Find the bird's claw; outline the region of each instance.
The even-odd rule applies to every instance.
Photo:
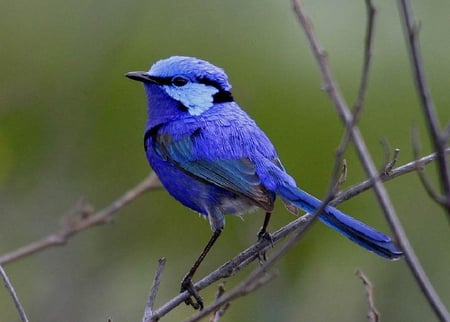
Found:
[[[265,230],[261,229],[258,233],[257,235],[258,241],[262,241],[265,240],[270,242],[272,248],[274,245],[272,235]]]
[[[191,306],[196,310],[202,310],[204,306],[203,304],[203,300],[199,293],[194,286],[190,277],[186,276],[182,281],[181,286],[180,293],[187,291],[190,295],[185,301],[185,305]]]
[[[263,229],[262,229],[257,233],[258,241],[266,241],[270,242],[271,247],[274,247],[272,235],[265,230]],[[261,250],[263,251],[258,252],[258,256],[260,264],[263,264],[267,259],[265,250]]]

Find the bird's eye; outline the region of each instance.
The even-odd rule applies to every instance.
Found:
[[[172,84],[177,87],[181,87],[187,84],[188,82],[189,81],[185,78],[180,76],[177,76],[172,79]]]

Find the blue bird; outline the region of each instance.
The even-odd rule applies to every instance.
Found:
[[[285,171],[271,142],[266,135],[233,99],[230,83],[224,70],[206,61],[191,57],[174,56],[157,62],[148,71],[130,72],[126,74],[127,78],[143,82],[147,97],[148,117],[145,130],[144,142],[146,155],[151,166],[168,192],[182,204],[208,218],[213,234],[205,248],[182,282],[181,291],[188,290],[196,302],[190,298],[185,302],[197,309],[202,309],[203,303],[191,280],[198,267],[224,228],[226,214],[240,214],[255,208],[262,208],[266,213],[266,219],[259,235],[263,237],[278,194],[289,211],[296,212],[297,208],[312,213],[321,205],[321,201],[298,188],[293,178]],[[384,258],[392,260],[400,258],[403,254],[388,236],[328,205],[319,217],[320,221],[334,229],[364,248]]]

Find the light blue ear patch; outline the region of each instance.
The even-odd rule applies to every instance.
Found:
[[[199,115],[209,109],[213,104],[213,95],[219,91],[217,88],[203,84],[189,82],[189,83],[182,87],[168,86],[164,86],[164,89],[169,96],[178,101],[188,108],[188,112],[192,115]]]

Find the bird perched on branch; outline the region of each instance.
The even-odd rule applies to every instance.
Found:
[[[271,142],[266,135],[235,101],[231,93],[231,86],[224,70],[206,61],[191,57],[175,56],[156,62],[148,71],[128,72],[126,76],[131,79],[143,82],[147,98],[148,119],[146,124],[144,142],[147,159],[168,192],[182,204],[208,218],[213,234],[207,245],[182,282],[181,291],[188,290],[191,296],[186,303],[197,309],[203,309],[202,299],[192,284],[192,276],[224,228],[226,214],[240,214],[255,208],[262,208],[266,213],[264,224],[258,236],[268,236],[266,230],[276,197],[280,196],[287,209],[294,213],[298,208],[311,213],[321,206],[321,201],[298,188],[293,178],[285,171]],[[402,256],[402,252],[392,241],[390,237],[328,205],[318,217],[321,221],[364,248],[392,261]]]

